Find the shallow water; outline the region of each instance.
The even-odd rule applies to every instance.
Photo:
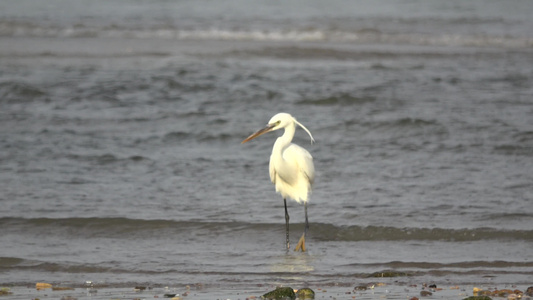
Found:
[[[399,280],[409,282],[521,284],[532,283],[533,165],[533,38],[531,34],[533,6],[527,1],[494,2],[480,1],[401,1],[392,3],[336,1],[326,7],[320,1],[291,1],[284,3],[231,1],[224,4],[182,1],[178,2],[56,1],[10,1],[0,3],[0,229],[0,284],[26,284],[44,281],[77,284],[87,281],[116,285],[141,283],[183,286],[188,284],[250,286],[259,284],[286,285],[341,285],[367,281],[370,274],[390,270],[409,274]],[[295,141],[313,154],[317,175],[309,207],[310,228],[307,253],[285,253],[283,202],[268,179],[268,160],[276,132],[243,145],[239,143],[280,111],[290,112],[312,132],[317,142],[311,145],[304,131],[297,131]],[[303,230],[303,207],[290,202],[291,241],[294,245]]]

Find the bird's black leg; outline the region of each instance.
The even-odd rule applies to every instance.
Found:
[[[290,219],[287,208],[286,199],[284,199],[285,216],[286,224],[286,240],[287,250],[290,249],[289,238],[289,219]]]

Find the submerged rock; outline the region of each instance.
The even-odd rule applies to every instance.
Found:
[[[272,299],[276,300],[285,299],[290,299],[294,300],[296,297],[296,295],[293,289],[289,287],[281,287],[279,288],[278,288],[273,291],[267,293],[262,296],[263,299]]]
[[[493,299],[487,296],[471,296],[463,299],[464,300],[491,300]]]

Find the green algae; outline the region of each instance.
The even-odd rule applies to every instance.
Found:
[[[296,299],[296,295],[294,291],[291,287],[280,287],[263,295],[262,298],[265,299],[272,299],[276,300],[287,299],[292,299],[292,300]]]
[[[10,295],[13,293],[10,290],[10,288],[5,287],[1,287],[3,288],[0,288],[0,296]]]
[[[388,271],[385,271],[381,272],[375,272],[369,275],[368,277],[374,277],[378,278],[385,277],[399,277],[412,276],[409,274],[404,272]]]
[[[313,290],[309,288],[300,288],[296,293],[298,299],[313,299],[315,298],[315,294]]]

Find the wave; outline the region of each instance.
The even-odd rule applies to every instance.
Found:
[[[25,259],[16,257],[0,257],[0,272],[12,270],[32,270],[56,272],[81,273],[96,273],[105,272],[112,273],[130,271],[130,270],[113,270],[108,266],[101,266],[79,263],[57,263],[47,262],[40,260]]]
[[[367,103],[375,102],[376,98],[371,96],[365,97],[360,97],[356,96],[346,93],[340,93],[325,97],[313,99],[304,99],[298,102],[298,104],[306,105],[327,106],[344,105],[342,106],[355,105],[359,105]]]
[[[496,274],[517,276],[530,274],[529,270],[533,266],[533,262],[500,261],[461,261],[449,263],[398,261],[392,261],[380,263],[356,263],[338,266],[334,274],[324,273],[313,273],[311,278],[323,284],[333,278],[336,285],[341,281],[351,282],[356,278],[362,279],[383,277],[442,276],[454,275],[459,276],[471,274],[488,274],[492,276]],[[231,270],[231,269],[207,271],[196,268],[191,268],[186,264],[174,264],[154,269],[144,265],[136,264],[123,264],[119,262],[109,261],[98,263],[68,262],[51,262],[35,259],[27,259],[15,257],[0,257],[0,273],[19,272],[29,272],[33,273],[46,272],[73,274],[83,274],[83,276],[91,276],[91,274],[119,274],[138,275],[144,278],[154,275],[168,274],[173,277],[177,274],[191,276],[198,275],[204,277],[208,275],[218,275],[227,278],[247,276],[252,277],[266,273],[260,268],[255,271]],[[267,273],[271,276],[282,277],[286,275],[294,275],[293,271],[274,270]],[[75,287],[84,287],[86,282],[71,281],[68,286]],[[35,284],[30,280],[29,282],[14,282],[9,284],[24,285]],[[102,284],[110,284],[106,283],[91,283],[93,287]]]
[[[506,35],[468,34],[440,34],[418,33],[386,33],[379,30],[364,28],[354,29],[306,28],[308,27],[297,28],[240,29],[212,28],[185,29],[169,26],[162,26],[151,28],[135,28],[111,25],[101,27],[80,25],[70,26],[34,24],[30,22],[12,21],[0,21],[0,36],[7,37],[42,37],[73,38],[114,38],[202,40],[250,41],[297,42],[351,42],[369,44],[379,43],[392,44],[424,45],[439,46],[468,46],[529,47],[533,46],[533,38]]]
[[[0,103],[5,103],[9,104],[18,103],[27,103],[35,101],[35,99],[42,99],[48,96],[47,92],[40,88],[34,85],[25,82],[14,80],[10,80],[6,81],[0,82]]]
[[[379,267],[391,269],[420,268],[418,269],[453,268],[465,269],[478,268],[520,268],[533,267],[533,262],[529,261],[505,261],[501,260],[495,261],[484,261],[481,260],[477,261],[461,261],[449,263],[423,262],[397,261],[393,261],[381,263],[352,264],[347,266],[360,266],[362,265],[366,267]]]
[[[39,235],[44,234],[63,234],[89,238],[98,237],[135,238],[141,236],[152,236],[156,231],[161,236],[177,236],[181,233],[188,232],[195,232],[204,235],[217,235],[231,232],[254,233],[272,231],[273,228],[280,229],[279,224],[238,222],[211,222],[192,220],[185,221],[153,219],[105,218],[21,218],[5,217],[0,219],[0,226],[4,232],[31,234]],[[344,226],[322,223],[313,223],[311,227],[313,238],[322,241],[410,241],[414,240],[456,242],[463,242],[485,240],[495,240],[510,241],[514,240],[533,241],[533,230],[502,230],[495,228],[468,228],[460,229],[438,228],[417,228],[382,226],[360,226],[356,225]],[[296,231],[303,230],[304,224],[297,223],[292,225]]]
[[[493,151],[496,155],[497,154],[513,156],[533,156],[533,146],[526,145],[512,144],[506,144],[502,145],[494,146]]]
[[[318,228],[318,235],[314,238],[321,238],[326,240],[349,241],[396,241],[419,240],[428,240],[454,242],[461,242],[485,240],[533,240],[533,231],[529,230],[500,230],[491,228],[458,229],[436,228],[402,228],[383,226],[369,226],[365,227],[357,226],[349,226],[335,227],[328,229],[328,225],[324,224]]]

